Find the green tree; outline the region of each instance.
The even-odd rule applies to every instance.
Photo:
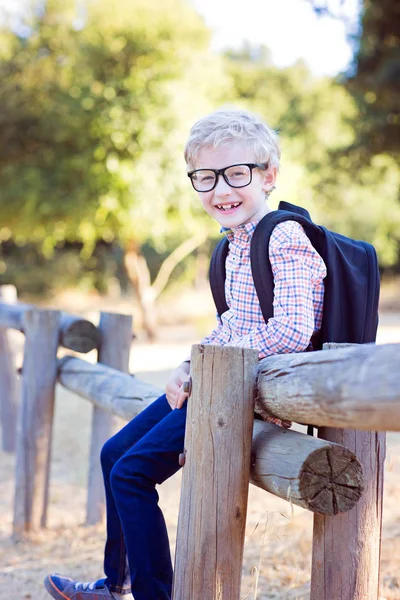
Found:
[[[30,36],[22,38],[5,29],[0,36],[0,137],[1,219],[0,240],[11,236],[20,244],[35,242],[49,258],[54,247],[67,241],[84,243],[82,257],[90,257],[97,240],[118,240],[126,251],[126,264],[139,298],[149,335],[155,334],[150,320],[156,295],[160,293],[174,264],[205,238],[208,225],[188,185],[182,154],[185,137],[193,120],[212,107],[225,85],[219,62],[209,52],[209,34],[201,18],[182,0],[133,0],[129,3],[116,0],[105,0],[87,4],[87,12],[78,20],[73,1],[48,0],[44,13],[32,16]],[[176,250],[163,268],[154,286],[150,287],[149,270],[140,248],[149,239],[161,250],[175,246]]]
[[[352,150],[357,142],[358,130],[355,124],[359,115],[358,105],[343,84],[329,78],[315,78],[301,62],[289,68],[279,69],[270,64],[268,53],[265,49],[247,47],[241,52],[227,53],[228,69],[232,77],[238,102],[262,115],[270,125],[279,131],[283,150],[281,169],[276,191],[270,200],[273,204],[277,199],[297,203],[309,209],[315,220],[352,237],[364,239],[374,244],[378,251],[381,266],[388,267],[398,264],[400,243],[400,206],[398,200],[398,191],[400,183],[400,171],[394,158],[388,154],[375,155],[370,161],[355,162]]]
[[[398,160],[400,148],[400,4],[394,0],[363,0],[360,4],[360,15],[358,27],[346,22],[346,7],[349,0],[341,0],[339,12],[333,13],[326,0],[309,0],[315,11],[322,16],[331,16],[345,21],[349,39],[354,49],[353,61],[347,72],[340,76],[339,81],[345,85],[355,99],[359,111],[353,123],[356,134],[353,145],[348,149],[358,166],[378,154],[388,154]]]
[[[385,153],[398,159],[400,155],[400,10],[399,3],[392,0],[364,0],[360,36],[358,46],[346,85],[357,101],[361,116],[357,121],[357,136],[354,149],[363,159]]]

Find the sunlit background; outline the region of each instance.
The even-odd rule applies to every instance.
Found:
[[[375,244],[385,282],[399,273],[400,210],[399,195],[399,48],[397,3],[386,0],[248,0],[239,4],[228,0],[0,0],[0,283],[15,283],[21,296],[42,302],[65,298],[68,291],[93,297],[128,298],[137,316],[136,321],[151,336],[157,335],[156,315],[161,316],[163,301],[207,290],[207,261],[219,235],[218,227],[203,212],[187,180],[182,153],[189,128],[198,117],[225,104],[241,106],[257,112],[280,133],[283,155],[277,189],[270,199],[273,209],[283,199],[307,207],[316,222]],[[399,288],[391,286],[390,303],[395,303]]]

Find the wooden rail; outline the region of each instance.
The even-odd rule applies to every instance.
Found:
[[[89,321],[67,313],[61,312],[59,318],[59,345],[77,352],[86,353],[99,347],[100,339],[100,333],[97,327]],[[26,312],[35,309],[35,307],[27,304],[20,303],[16,304],[0,303],[0,328],[9,328],[24,332],[24,316]]]
[[[352,347],[338,348],[326,351],[271,356],[259,362],[257,413],[275,416],[297,422],[329,427],[352,428],[379,431],[400,431],[400,344],[375,345],[367,344]]]
[[[100,346],[98,360],[127,371],[132,333],[132,320],[130,316],[101,313],[99,328],[84,319],[54,310],[39,310],[32,306],[16,302],[16,291],[14,286],[0,286],[0,311],[0,400],[3,449],[9,452],[16,451],[15,496],[13,530],[18,535],[45,526],[47,519],[49,479],[54,404],[57,375],[57,351],[59,345],[81,352],[87,352]],[[114,427],[114,415],[98,407],[93,406],[91,453],[88,488],[87,523],[100,521],[104,510],[104,496],[99,457],[101,445],[112,435]],[[8,337],[8,329],[15,329],[25,334],[23,366],[21,382],[17,379],[14,351]],[[19,382],[21,386],[19,405],[19,426],[16,428],[17,399]]]
[[[99,363],[93,364],[76,357],[65,356],[59,361],[58,372],[59,382],[67,389],[87,399],[96,405],[126,420],[130,420],[145,408],[162,394],[162,389],[143,382],[131,375],[125,374],[117,370]]]
[[[255,421],[253,433],[251,482],[259,487],[284,499],[309,510],[323,514],[334,514],[351,509],[360,497],[363,487],[362,468],[356,456],[338,444],[330,443],[261,421]],[[73,357],[64,357],[59,363],[58,376],[60,383],[69,390],[82,396],[96,405],[129,421],[162,394],[162,390],[142,382],[136,378],[99,364],[90,364],[81,359]]]

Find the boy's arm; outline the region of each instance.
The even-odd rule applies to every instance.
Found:
[[[167,382],[165,390],[166,396],[171,409],[180,408],[188,397],[188,393],[183,391],[183,383],[189,379],[190,369],[190,361],[183,361],[171,374]]]
[[[183,392],[183,383],[189,379],[190,371],[190,356],[172,372],[167,382],[165,390],[167,400],[172,409],[180,408],[189,395],[185,392]],[[222,325],[221,320],[217,314],[217,319],[218,323],[216,328],[207,336],[201,340],[200,344],[219,344],[218,337],[220,333]]]
[[[269,257],[274,277],[274,315],[267,323],[263,322],[254,327],[247,335],[233,337],[228,344],[235,346],[256,348],[260,351],[260,358],[273,354],[296,352],[304,351],[309,345],[315,326],[316,319],[321,315],[315,315],[314,294],[319,295],[323,300],[323,280],[326,275],[326,267],[322,259],[312,246],[302,227],[297,223],[291,221],[276,227],[271,237],[269,249]],[[322,314],[322,300],[320,308]]]

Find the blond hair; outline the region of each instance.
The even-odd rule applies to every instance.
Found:
[[[184,155],[189,170],[194,169],[198,154],[203,147],[207,146],[215,148],[225,143],[243,141],[254,151],[254,161],[262,163],[268,163],[278,169],[281,152],[279,145],[278,134],[265,123],[256,115],[240,109],[220,109],[209,114],[197,121],[191,128],[189,138],[186,144]]]

